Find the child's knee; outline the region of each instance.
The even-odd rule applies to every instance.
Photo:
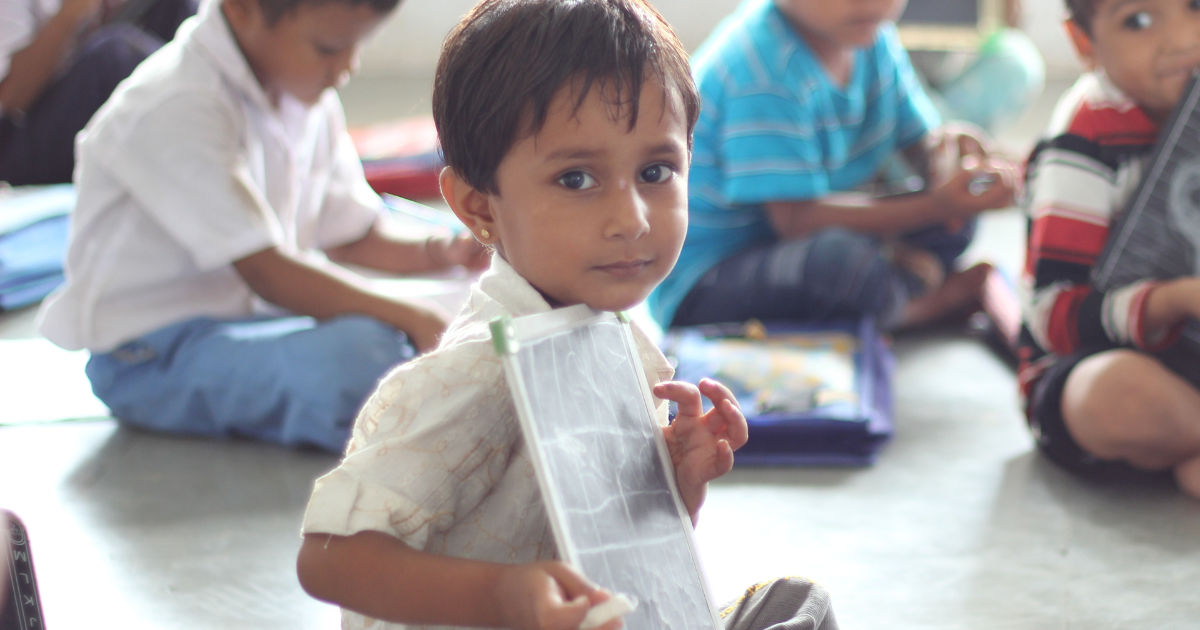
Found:
[[[1095,355],[1081,362],[1067,378],[1062,400],[1063,418],[1082,448],[1100,457],[1128,459],[1132,457],[1146,458],[1147,453],[1168,445],[1173,439],[1172,423],[1166,420],[1173,414],[1169,407],[1172,397],[1164,388],[1170,376],[1157,360],[1140,352],[1129,350],[1114,350]]]
[[[382,377],[382,371],[396,364],[415,358],[415,350],[404,333],[383,322],[365,315],[342,315],[323,324],[337,341],[331,348],[333,363],[340,365],[364,364],[378,367]]]
[[[830,305],[825,317],[851,317],[873,316],[884,325],[899,316],[919,281],[911,282],[893,263],[881,241],[875,237],[842,228],[830,228],[812,237],[809,255],[805,261],[805,285],[810,299]]]
[[[755,585],[748,589],[744,595],[721,611],[726,630],[759,630],[767,628],[784,627],[800,630],[836,630],[838,626],[831,604],[830,596],[824,588],[808,579],[800,577],[787,577],[772,580]]]
[[[130,24],[120,23],[104,26],[87,39],[76,65],[82,70],[92,73],[100,73],[105,76],[112,75],[120,75],[117,82],[129,75],[141,62],[162,45],[161,41]]]

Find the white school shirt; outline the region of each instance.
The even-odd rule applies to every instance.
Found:
[[[0,0],[0,80],[7,76],[13,55],[28,46],[51,18],[57,14],[61,6],[61,0]]]
[[[182,25],[176,37],[142,63],[118,88],[77,139],[76,181],[79,200],[73,215],[65,283],[42,308],[40,331],[63,348],[107,352],[134,338],[194,317],[240,318],[274,311],[252,292],[230,263],[268,248],[321,259],[317,251],[351,242],[365,235],[381,214],[381,200],[369,187],[345,127],[345,116],[335,90],[327,90],[311,108],[286,95],[273,108],[243,57],[215,0]]]
[[[490,268],[473,288],[466,306],[447,331],[438,349],[394,370],[385,377],[359,414],[345,458],[336,469],[317,480],[303,523],[303,533],[346,536],[363,531],[376,531],[395,536],[412,548],[440,555],[502,563],[526,563],[557,558],[557,549],[503,371],[503,367],[492,346],[488,322],[502,315],[517,317],[551,310],[540,294],[496,254]],[[650,387],[673,376],[673,370],[658,349],[635,324],[634,333],[641,362]],[[343,609],[343,629],[399,630],[409,626],[383,622]],[[666,405],[656,398],[660,424],[666,424]]]

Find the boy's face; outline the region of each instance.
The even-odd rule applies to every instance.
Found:
[[[879,27],[883,22],[897,19],[905,8],[908,0],[776,0],[776,4],[789,21],[808,38],[817,38],[817,43],[844,48],[863,48],[873,44]]]
[[[281,16],[273,25],[268,23],[256,0],[224,0],[225,14],[244,55],[258,80],[274,103],[281,93],[286,93],[307,104],[315,104],[327,88],[342,86],[357,69],[360,44],[388,15],[379,13],[367,4],[352,5],[334,0],[315,4],[305,3]]]
[[[1178,101],[1192,73],[1200,68],[1200,0],[1100,0],[1092,23],[1090,37],[1072,23],[1071,35],[1081,56],[1089,66],[1101,68],[1114,84],[1154,116],[1161,119],[1167,116]]]
[[[479,235],[481,226],[490,232],[492,242],[513,268],[551,300],[563,305],[586,304],[598,310],[617,311],[639,304],[672,269],[680,252],[687,227],[687,132],[682,110],[657,81],[646,81],[641,95],[637,125],[630,131],[627,106],[614,121],[612,105],[602,97],[612,94],[601,85],[593,85],[581,107],[572,114],[576,96],[566,87],[553,100],[544,126],[538,133],[518,141],[500,163],[496,175],[499,194],[486,195],[486,224],[471,226]]]

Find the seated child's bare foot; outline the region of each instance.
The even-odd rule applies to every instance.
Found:
[[[911,327],[933,323],[966,310],[978,307],[983,287],[993,266],[987,263],[980,263],[966,270],[950,274],[936,290],[913,300],[906,307],[900,327]]]
[[[924,295],[932,294],[945,282],[945,270],[940,260],[933,254],[925,250],[895,242],[892,246],[892,261],[894,265],[909,272],[917,277],[924,286]]]

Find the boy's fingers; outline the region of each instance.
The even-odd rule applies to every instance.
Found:
[[[565,564],[558,562],[554,562],[547,567],[547,572],[554,578],[565,594],[567,599],[574,600],[579,596],[590,597],[591,593],[598,589],[590,581]]]
[[[699,416],[703,414],[703,406],[701,402],[699,389],[692,384],[679,381],[668,381],[655,386],[653,393],[662,399],[674,401],[678,404],[678,416]]]
[[[734,458],[733,449],[730,443],[725,440],[720,440],[717,444],[714,468],[714,478],[720,477],[731,471],[734,463]]]
[[[728,444],[732,450],[736,450],[745,444],[748,440],[748,426],[744,417],[739,408],[733,405],[732,401],[725,400],[720,406],[722,413],[726,420],[726,428],[728,436]]]
[[[711,379],[705,378],[700,381],[699,386],[700,391],[716,405],[722,400],[730,400],[736,407],[738,405],[736,398],[730,389],[721,383]]]
[[[546,570],[555,581],[562,592],[561,602],[557,602],[546,611],[545,626],[553,629],[572,630],[580,625],[590,608],[594,605],[593,596],[598,589],[585,578],[566,565],[556,562],[547,566]]]

